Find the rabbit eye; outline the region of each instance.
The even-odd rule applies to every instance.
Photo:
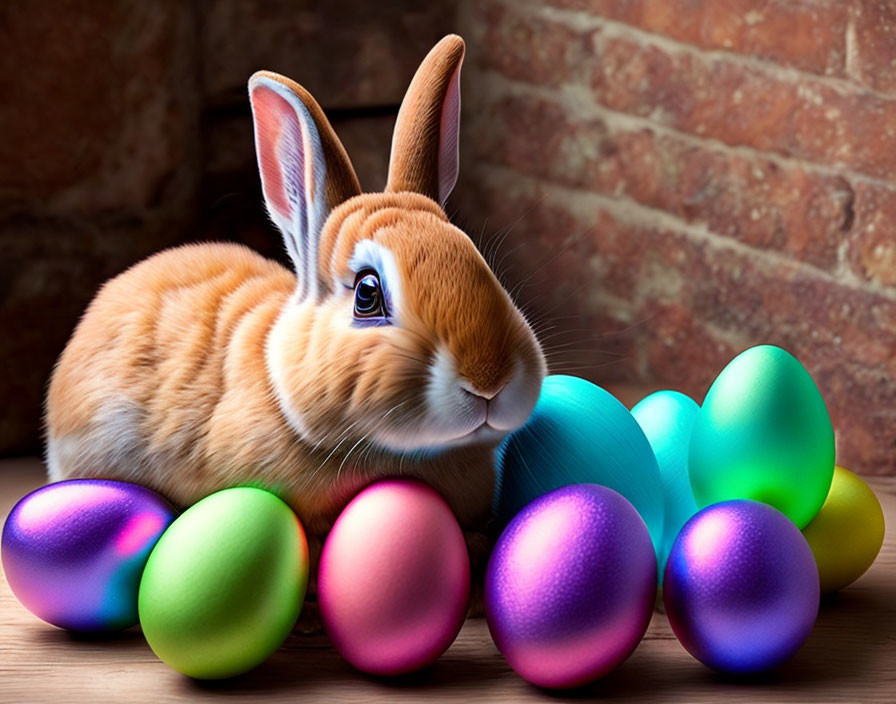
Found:
[[[356,278],[354,301],[354,315],[358,318],[364,318],[385,317],[386,314],[381,283],[376,272],[370,269],[359,272]]]

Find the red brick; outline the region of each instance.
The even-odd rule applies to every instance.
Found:
[[[475,126],[479,160],[499,164],[531,176],[612,196],[624,195],[650,207],[666,211],[690,223],[704,224],[712,231],[758,248],[777,250],[824,269],[832,270],[838,265],[837,249],[851,220],[852,189],[846,179],[814,173],[795,167],[785,167],[764,157],[748,158],[693,143],[673,136],[660,136],[649,130],[612,130],[599,120],[583,123],[573,121],[560,103],[518,95],[481,108],[481,121]]]
[[[760,343],[778,344],[799,358],[816,380],[825,399],[837,434],[838,460],[859,472],[892,473],[896,468],[896,456],[891,449],[896,439],[896,356],[896,302],[882,296],[841,285],[810,274],[796,265],[772,265],[732,252],[708,250],[705,245],[671,233],[653,234],[645,258],[658,258],[661,266],[677,266],[687,283],[674,298],[680,316],[668,325],[677,336],[666,360],[653,353],[649,371],[651,380],[675,379],[682,375],[699,382],[708,348],[731,340],[735,351]],[[701,323],[716,333],[703,336],[693,332]],[[656,350],[655,340],[647,348]],[[648,309],[658,304],[649,300]]]
[[[77,0],[65,3],[7,3],[2,10],[3,50],[0,54],[0,89],[3,95],[0,111],[0,190],[3,200],[31,206],[38,202],[43,212],[70,213],[126,212],[161,207],[185,209],[192,206],[198,184],[199,136],[198,95],[189,77],[193,76],[194,27],[191,6],[170,0],[158,3],[96,2]]]
[[[214,105],[244,105],[248,77],[256,70],[268,69],[290,76],[311,92],[324,108],[399,104],[416,67],[436,41],[455,28],[455,5],[445,0],[419,2],[415,0],[393,0],[368,6],[359,5],[355,0],[330,0],[326,2],[287,2],[210,0],[201,4],[203,20],[199,49],[202,59],[202,80],[205,98]]]
[[[503,216],[500,209],[493,210],[494,222],[511,222],[512,226],[502,248],[495,258],[500,273],[514,291],[518,291],[516,298],[525,308],[532,301],[545,301],[549,307],[568,307],[591,298],[599,299],[602,292],[633,291],[638,279],[637,268],[612,266],[614,261],[629,261],[637,257],[637,243],[624,237],[617,237],[618,230],[609,225],[606,214],[594,212],[586,216],[572,214],[562,208],[551,205],[546,195],[539,194],[529,201],[507,199],[513,210]],[[514,286],[514,282],[525,281],[525,287]],[[545,289],[550,291],[550,297],[543,296]]]
[[[20,215],[0,221],[0,328],[9,332],[0,337],[0,351],[4,372],[0,377],[0,399],[7,401],[0,406],[0,454],[38,454],[40,450],[40,433],[43,398],[51,370],[83,311],[103,281],[119,273],[143,257],[179,242],[178,224],[165,220],[104,223],[102,227],[72,218],[54,218]]]
[[[760,336],[771,337],[768,341],[788,347],[805,363],[831,364],[846,360],[869,369],[878,369],[896,378],[896,357],[891,353],[896,347],[896,302],[882,295],[833,282],[797,264],[784,261],[769,262],[731,250],[711,248],[705,243],[676,233],[665,232],[645,242],[644,262],[653,261],[653,267],[675,267],[685,284],[677,293],[677,301],[686,305],[700,318],[710,323],[718,330],[756,345]]]
[[[829,408],[838,437],[838,459],[862,471],[891,471],[896,468],[892,451],[896,413],[886,400],[896,395],[892,380],[896,374],[896,361],[891,354],[896,344],[896,304],[888,299],[840,285],[807,273],[803,268],[786,264],[774,265],[732,252],[713,251],[682,236],[665,233],[653,239],[653,247],[647,258],[655,254],[670,265],[676,262],[685,284],[674,298],[682,317],[669,325],[676,337],[665,364],[654,355],[650,361],[650,379],[709,376],[714,352],[719,363],[711,374],[713,378],[726,361],[725,344],[733,352],[760,343],[778,344],[790,350],[803,362],[816,379]],[[647,342],[649,351],[657,349],[655,339]],[[702,325],[709,333],[700,335]]]
[[[736,145],[742,145],[835,167],[845,167],[878,178],[890,178],[896,171],[896,101],[865,92],[841,92],[824,83],[807,79],[793,82],[729,59],[699,57],[685,52],[667,52],[655,45],[645,45],[623,38],[608,38],[597,32],[594,43],[596,69],[592,74],[592,89],[597,101],[614,110],[645,117],[682,131]]]
[[[852,4],[854,29],[853,54],[848,66],[850,74],[866,85],[880,92],[896,94],[896,5],[890,0],[853,0]]]
[[[493,103],[486,99],[478,105],[469,122],[465,124],[465,133],[470,135],[477,161],[499,163],[527,175],[537,176],[563,183],[581,183],[585,178],[590,161],[586,159],[573,160],[575,155],[568,155],[565,147],[575,139],[574,128],[564,106],[556,102],[518,96],[505,98]],[[587,145],[594,149],[604,135],[594,132],[585,136],[583,128],[582,135]]]
[[[854,270],[865,279],[887,286],[896,287],[896,191],[859,182],[856,188],[855,205],[855,221],[851,237],[849,257]]]
[[[819,74],[840,76],[844,73],[845,43],[848,9],[846,2],[820,3],[809,0],[767,0],[761,3],[754,0],[598,0],[550,0],[556,6],[583,10],[706,49],[725,50],[745,55],[769,60]]]
[[[499,71],[510,78],[536,84],[549,84],[554,85],[578,79],[588,53],[587,46],[588,38],[585,33],[572,30],[568,26],[526,13],[522,14],[501,3],[484,1],[476,4],[476,25],[479,35],[475,39],[482,67]]]
[[[858,472],[867,474],[890,475],[896,474],[896,440],[893,430],[896,424],[896,387],[892,383],[892,378],[875,369],[867,369],[850,362],[845,356],[835,363],[816,368],[813,375],[819,387],[823,391],[836,432],[837,460],[839,464]]]
[[[675,301],[648,300],[642,308],[643,315],[646,320],[647,332],[642,336],[648,365],[648,378],[654,383],[686,393],[700,403],[716,375],[740,350],[724,340],[716,338],[710,328],[693,314],[687,306]]]

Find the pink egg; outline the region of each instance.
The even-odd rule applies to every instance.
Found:
[[[470,585],[470,565],[463,534],[447,503],[431,488],[415,480],[391,479],[375,483],[358,494],[339,516],[322,549],[318,578],[318,600],[323,623],[337,651],[356,668],[377,675],[394,675],[414,671],[434,662],[451,644],[461,628],[467,610]]]

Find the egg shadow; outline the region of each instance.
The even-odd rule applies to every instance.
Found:
[[[885,666],[882,660],[892,657],[888,644],[896,628],[896,610],[889,603],[890,587],[881,578],[823,601],[813,633],[794,658],[773,671],[747,677],[737,677],[715,672],[681,652],[669,651],[668,639],[639,648],[623,665],[596,682],[574,690],[548,690],[530,686],[531,693],[555,701],[579,701],[587,699],[652,699],[662,693],[663,698],[710,689],[720,696],[770,698],[797,689],[807,696],[822,692],[838,681],[849,680],[852,692],[862,700],[863,682],[873,689],[875,678],[864,676]],[[303,635],[294,632],[279,651],[252,672],[229,680],[201,681],[184,678],[186,688],[195,692],[217,692],[231,696],[290,689],[299,693],[303,690],[325,691],[330,685],[378,698],[394,693],[396,697],[431,695],[436,692],[484,691],[500,680],[517,677],[494,649],[481,641],[452,648],[433,665],[415,673],[394,677],[376,677],[356,671],[337,654],[325,634]]]
[[[659,695],[665,696],[670,692],[668,674],[662,654],[639,649],[627,660],[614,670],[595,682],[577,688],[562,690],[547,689],[531,686],[532,690],[545,698],[558,702],[574,702],[599,699],[603,700],[616,699],[648,700]]]
[[[388,690],[406,690],[421,693],[437,690],[444,691],[456,688],[465,689],[499,679],[508,670],[489,658],[466,655],[453,655],[445,654],[436,663],[421,670],[404,675],[391,677],[377,677],[368,675],[364,678],[377,687]]]
[[[346,676],[352,673],[344,664],[323,635],[305,635],[293,633],[278,650],[257,667],[244,674],[231,678],[215,680],[205,680],[181,677],[182,688],[191,693],[216,692],[230,696],[242,694],[250,697],[259,693],[292,689],[299,691],[303,688],[324,685],[328,682],[345,682]]]
[[[73,631],[45,625],[37,625],[27,630],[29,638],[40,645],[89,644],[98,648],[119,648],[123,646],[138,645],[146,642],[138,625],[122,631],[106,632]]]
[[[194,694],[216,692],[229,696],[252,695],[267,692],[312,690],[316,694],[332,686],[367,694],[379,698],[393,693],[397,696],[449,691],[453,689],[470,689],[499,677],[508,670],[496,653],[472,651],[468,646],[460,649],[451,648],[435,663],[416,672],[397,676],[375,676],[358,671],[350,665],[335,651],[326,635],[322,633],[307,635],[293,633],[279,650],[258,667],[240,676],[222,680],[197,680],[183,677],[183,687]]]
[[[832,691],[848,691],[855,701],[871,701],[879,694],[880,673],[890,669],[893,655],[892,639],[896,629],[896,609],[893,605],[891,579],[881,575],[823,600],[812,633],[794,657],[774,670],[749,676],[733,676],[711,670],[686,654],[681,646],[664,638],[644,642],[626,662],[600,680],[580,688],[565,690],[531,689],[544,697],[556,701],[578,701],[596,699],[635,699],[642,700],[691,698],[699,692],[712,692],[716,701],[777,701],[788,692],[798,691],[806,701],[829,698]],[[654,618],[666,619],[664,614],[655,613]]]
[[[877,579],[863,583],[823,599],[814,628],[806,642],[793,659],[786,663],[773,674],[795,683],[821,682],[828,683],[846,679],[873,684],[873,678],[864,675],[881,671],[889,666],[893,656],[892,640],[896,627],[896,608],[893,601],[893,586],[879,575]]]
[[[891,666],[896,617],[892,574],[881,570],[822,603],[813,632],[795,657],[774,671],[751,677],[733,677],[712,671],[688,656],[672,638],[667,625],[659,623],[652,640],[645,641],[625,663],[602,679],[581,689],[561,691],[544,690],[525,685],[497,652],[481,626],[466,626],[460,638],[435,664],[420,671],[399,677],[374,677],[355,670],[339,656],[323,631],[309,635],[293,632],[281,648],[257,668],[241,676],[225,680],[201,681],[171,674],[184,694],[196,697],[243,697],[289,690],[299,696],[324,697],[327,691],[350,692],[376,699],[405,698],[420,699],[443,693],[505,691],[505,685],[553,701],[580,701],[584,699],[630,699],[679,698],[700,691],[713,691],[719,700],[777,700],[782,693],[797,691],[806,699],[823,699],[833,691],[849,691],[855,700],[873,700],[881,673]],[[153,657],[138,626],[116,633],[71,632],[36,622],[22,629],[22,636],[39,648],[63,648],[79,654],[76,659],[87,664],[114,654],[124,654],[125,661]],[[654,612],[654,619],[665,619],[664,614]]]
[[[34,626],[21,629],[22,639],[32,642],[35,652],[46,652],[55,649],[65,649],[67,660],[88,664],[102,660],[124,656],[124,660],[135,660],[145,656],[154,657],[138,626],[122,631],[106,633],[96,632],[82,632],[70,631],[42,624],[35,624]]]
[[[797,691],[807,700],[828,699],[833,691],[849,692],[849,698],[855,701],[871,701],[879,694],[880,673],[890,669],[893,655],[892,635],[896,630],[896,609],[892,605],[892,588],[885,579],[877,578],[822,600],[814,628],[807,640],[791,659],[771,671],[745,676],[728,675],[700,666],[691,681],[700,680],[700,689],[712,688],[723,701],[726,696],[748,693],[755,700],[779,697],[782,691]]]

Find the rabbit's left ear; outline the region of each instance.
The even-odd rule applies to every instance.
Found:
[[[392,145],[387,190],[392,192],[411,191],[423,194],[444,205],[457,180],[458,172],[458,141],[460,110],[460,72],[465,50],[464,40],[456,35],[448,35],[438,42],[419,67],[404,98],[397,118]]]
[[[316,297],[318,290],[318,240],[325,221],[331,210],[349,198],[361,193],[359,182],[345,150],[318,104],[306,90],[289,79],[271,72],[259,72],[250,77],[249,87],[255,130],[256,151],[264,196],[269,213],[283,235],[287,249],[295,264],[300,296]]]

